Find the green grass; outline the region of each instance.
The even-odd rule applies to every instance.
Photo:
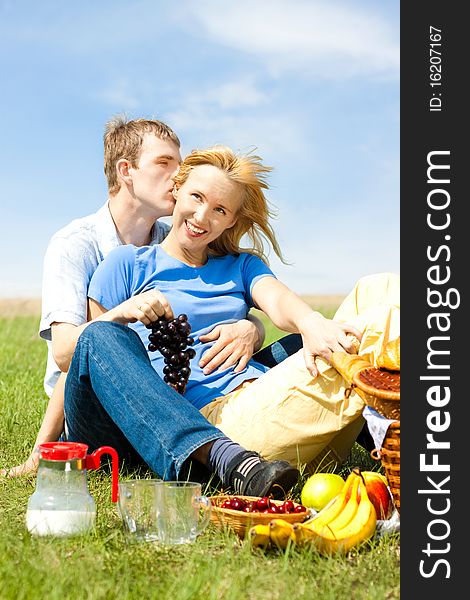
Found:
[[[129,545],[123,533],[116,507],[110,500],[110,476],[100,472],[90,472],[88,476],[90,490],[98,506],[96,530],[88,536],[66,539],[32,538],[26,530],[24,523],[27,501],[35,488],[35,476],[15,480],[0,478],[0,600],[130,599],[219,600],[263,600],[395,599],[399,599],[399,536],[392,536],[373,541],[343,557],[327,558],[319,556],[314,550],[292,550],[288,553],[255,551],[233,534],[210,527],[193,545],[168,550],[152,545]],[[37,336],[37,319],[26,317],[0,320],[0,468],[16,464],[26,458],[34,441],[47,401],[42,385],[46,346]],[[338,471],[345,473],[355,464],[370,468],[377,468],[357,444],[348,465]],[[297,501],[302,480],[293,495]],[[278,334],[269,330],[274,339]]]

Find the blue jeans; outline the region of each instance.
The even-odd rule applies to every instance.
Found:
[[[144,462],[156,473],[166,479],[173,479],[177,477],[184,462],[199,447],[222,436],[222,432],[210,424],[192,404],[162,381],[151,365],[147,352],[138,335],[126,326],[105,322],[96,322],[89,325],[79,338],[66,380],[64,409],[66,418],[67,440],[87,443],[91,451],[103,445],[109,445],[116,449],[121,459],[131,464],[140,464]],[[301,347],[301,337],[293,334],[286,337],[257,353],[253,358],[270,367],[282,361]]]
[[[157,474],[166,479],[176,479],[184,461],[198,448],[205,444],[223,436],[222,432],[210,424],[191,403],[162,381],[151,365],[147,352],[138,335],[126,326],[107,322],[96,322],[89,325],[79,338],[66,380],[64,406],[68,441],[77,441],[89,444],[90,452],[102,445],[109,445],[116,449],[121,459],[133,462],[144,462]]]
[[[289,334],[258,352],[259,353],[254,354],[253,359],[262,364],[270,368],[275,366],[302,348],[302,339],[300,334]]]

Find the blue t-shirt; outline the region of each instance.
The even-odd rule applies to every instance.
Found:
[[[232,323],[245,318],[253,304],[251,293],[252,287],[260,278],[274,275],[262,260],[249,253],[219,257],[210,256],[206,264],[200,267],[192,267],[170,256],[159,245],[142,247],[127,245],[113,250],[97,268],[91,280],[87,295],[108,310],[137,294],[156,288],[168,299],[175,316],[186,313],[192,328],[191,335],[194,339],[193,347],[197,354],[190,362],[191,373],[184,396],[199,409],[217,397],[230,392],[246,380],[256,378],[269,369],[251,359],[243,371],[236,373],[230,368],[205,375],[198,364],[203,354],[215,342],[203,343],[198,340],[200,336],[209,332],[218,324]],[[163,376],[164,359],[160,351],[148,353],[152,364],[159,375]],[[147,349],[149,331],[141,322],[128,325],[138,333]]]

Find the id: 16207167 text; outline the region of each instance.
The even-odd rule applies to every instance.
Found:
[[[434,26],[430,26],[429,31],[429,81],[432,91],[432,96],[429,101],[429,110],[433,112],[438,112],[442,110],[442,51],[441,53],[442,47],[441,41],[442,37],[442,30]]]

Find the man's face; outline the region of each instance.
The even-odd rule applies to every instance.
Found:
[[[148,133],[144,137],[141,153],[138,163],[137,168],[129,167],[129,173],[132,178],[134,196],[158,218],[172,215],[174,206],[172,191],[174,184],[172,178],[178,170],[181,158],[178,146],[171,139],[163,140],[153,134]]]

